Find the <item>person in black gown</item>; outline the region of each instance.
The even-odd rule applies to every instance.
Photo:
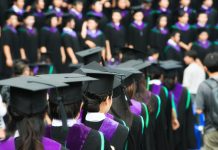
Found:
[[[213,51],[213,45],[211,41],[209,39],[209,35],[207,31],[205,30],[207,29],[199,29],[198,33],[198,37],[197,41],[194,42],[192,48],[194,50],[196,50],[197,54],[197,56],[200,60],[202,63],[204,60],[204,59],[208,53],[214,52]]]
[[[148,52],[147,51],[148,41],[148,31],[147,24],[143,22],[143,19],[144,15],[142,10],[141,9],[137,9],[136,11],[135,9],[133,16],[134,20],[130,25],[128,29],[128,42],[129,48],[133,48],[138,50],[144,53]]]
[[[51,126],[47,126],[45,136],[53,139],[57,141],[67,148],[70,149],[93,150],[99,150],[110,149],[110,145],[104,138],[103,134],[84,125],[78,119],[80,114],[80,110],[82,102],[82,82],[86,82],[91,81],[96,79],[88,77],[83,75],[73,74],[64,74],[60,75],[45,75],[40,77],[52,80],[58,80],[69,84],[69,87],[62,87],[58,88],[58,94],[57,89],[51,90],[49,94],[50,115],[52,119]],[[57,100],[57,97],[61,97],[59,96],[63,97],[62,101],[63,105],[63,111],[61,108],[60,104]],[[66,115],[67,119],[63,119],[62,114],[62,110]],[[66,132],[62,132],[66,125],[66,129],[67,128]],[[82,137],[79,140],[78,137]]]
[[[13,0],[13,5],[10,9],[10,10],[15,12],[17,14],[19,22],[20,21],[21,23],[23,14],[25,12],[24,8],[25,4],[25,1],[23,0]]]
[[[36,0],[34,4],[34,6],[31,11],[34,15],[35,17],[36,22],[35,20],[35,26],[38,30],[39,32],[40,30],[44,25],[45,27],[45,23],[46,17],[44,12],[45,6],[45,1],[43,0]]]
[[[21,50],[21,59],[26,59],[31,64],[37,62],[38,50],[39,45],[38,40],[38,34],[37,29],[33,27],[35,22],[34,14],[26,12],[25,14],[24,12],[23,18],[24,26],[19,28],[18,33],[19,31],[20,46]]]
[[[125,0],[117,0],[116,8],[120,10],[122,18],[121,23],[126,27],[124,28],[128,28],[129,24],[131,20],[131,12],[128,7],[127,1]]]
[[[55,13],[50,12],[52,13],[48,13],[47,16],[48,26],[46,26],[41,29],[40,36],[40,49],[41,55],[48,54],[50,55],[50,60],[53,64],[55,68],[56,72],[60,73],[61,71],[62,73],[62,64],[66,61],[64,49],[61,48],[61,35],[57,28],[58,22],[58,18],[55,14]]]
[[[191,97],[190,92],[179,83],[178,82],[178,72],[180,68],[181,70],[181,65],[179,65],[173,62],[174,63],[166,63],[161,65],[161,66],[164,70],[163,81],[163,85],[168,89],[171,100],[175,102],[176,113],[180,124],[180,126],[177,130],[173,132],[173,139],[174,149],[180,150],[189,149],[196,149],[196,141],[194,133],[194,117],[192,107]]]
[[[169,37],[169,31],[167,27],[167,17],[165,15],[161,15],[157,20],[157,26],[152,29],[150,33],[149,44],[150,47],[156,49],[158,52],[160,56],[160,59],[164,59],[163,47],[165,47],[168,39]]]
[[[47,89],[53,88],[67,85],[61,83],[56,84],[55,82],[46,81],[35,77],[19,77],[0,81],[0,85],[5,85],[10,86],[10,103],[8,108],[8,112],[11,118],[8,124],[7,128],[7,132],[6,139],[2,141],[0,141],[0,145],[1,149],[8,149],[12,150],[25,149],[40,150],[47,149],[64,150],[60,143],[50,139],[43,136],[44,126],[44,119],[47,108]]]
[[[87,65],[82,68],[81,69],[82,72],[87,74],[92,77],[99,79],[99,80],[91,82],[84,86],[84,99],[83,112],[83,116],[82,120],[84,124],[94,129],[98,130],[102,132],[106,138],[115,149],[120,150],[124,149],[126,144],[127,138],[129,133],[127,127],[126,127],[111,119],[105,116],[105,115],[109,110],[112,104],[112,95],[114,76],[116,74],[108,72],[105,68],[104,68],[97,63],[95,62],[94,62]],[[91,71],[90,70],[90,69],[95,69]],[[96,73],[96,71],[98,72],[100,73]]]
[[[110,49],[112,56],[113,60],[110,60],[108,56],[109,61],[114,62],[118,61],[118,63],[121,59],[120,56],[121,50],[120,52],[120,48],[124,47],[126,43],[126,32],[125,27],[121,24],[121,20],[122,18],[121,14],[119,10],[114,10],[112,13],[112,22],[108,23],[105,30],[106,40],[106,45],[107,49]]]
[[[69,14],[63,17],[63,24],[64,26],[61,38],[62,38],[62,45],[64,48],[66,55],[66,63],[65,61],[67,72],[69,64],[78,64],[78,60],[75,54],[76,52],[80,51],[80,40],[79,36],[74,30],[76,24],[74,16],[73,16]]]
[[[11,11],[8,11],[6,15],[6,25],[3,27],[2,32],[1,43],[2,41],[2,74],[3,78],[7,78],[11,77],[12,73],[12,69],[13,63],[14,60],[20,58],[20,50],[19,37],[16,28],[18,25],[18,19],[17,14]]]

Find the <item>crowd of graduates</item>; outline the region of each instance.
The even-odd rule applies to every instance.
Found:
[[[1,93],[0,108],[0,149],[19,150],[48,150],[59,149],[82,150],[103,150],[107,149],[126,150],[177,150],[200,149],[202,145],[202,129],[197,129],[200,118],[194,114],[196,103],[195,98],[198,86],[206,78],[204,69],[218,50],[218,27],[217,22],[218,18],[217,1],[208,0],[97,0],[0,0],[0,25],[1,29],[0,40],[0,77]]]

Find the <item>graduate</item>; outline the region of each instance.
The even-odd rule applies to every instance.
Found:
[[[107,117],[106,118],[106,114],[109,110],[112,104],[112,99],[113,83],[115,74],[113,73],[107,72],[107,70],[98,64],[94,62],[84,66],[80,71],[92,77],[99,79],[99,80],[91,82],[84,86],[84,96],[83,113],[82,122],[87,126],[97,130],[103,132],[104,135],[114,149],[121,150],[125,148],[126,143],[128,135],[128,128],[111,119]],[[93,70],[90,69],[95,69]]]
[[[91,16],[89,15],[94,16],[99,18],[99,28],[102,30],[104,30],[108,20],[104,13],[103,12],[103,5],[101,1],[99,0],[93,0],[91,4],[91,10],[87,12],[87,14],[85,15],[89,16]]]
[[[170,98],[175,102],[176,113],[180,126],[177,130],[173,132],[173,141],[174,147],[173,149],[181,150],[188,149],[196,149],[196,142],[194,132],[194,118],[192,109],[191,96],[189,91],[180,84],[178,82],[178,71],[181,67],[181,65],[179,65],[173,62],[169,63],[165,63],[160,66],[164,69],[163,81],[163,85],[168,89]]]
[[[148,23],[148,25],[149,29],[153,27],[152,20],[152,12],[153,14],[152,9],[152,4],[153,6],[152,0],[143,0],[143,4],[141,5],[144,7],[142,7],[144,15],[144,21]]]
[[[47,13],[47,17],[48,25],[42,28],[40,32],[40,49],[41,55],[49,54],[49,58],[51,62],[52,64],[53,62],[56,72],[58,73],[62,72],[62,64],[65,63],[66,59],[66,56],[63,48],[61,48],[61,35],[57,28],[58,24],[58,17],[54,14],[56,13],[49,12],[51,13]]]
[[[156,19],[161,15],[166,15],[169,23],[168,25],[172,24],[172,13],[170,9],[169,8],[170,3],[169,0],[158,0],[158,8],[157,10],[153,10],[152,13],[152,27],[154,27],[156,22]]]
[[[109,149],[106,146],[104,137],[102,133],[92,129],[80,123],[78,119],[79,117],[82,100],[83,93],[82,92],[82,83],[85,82],[91,81],[96,79],[88,77],[83,75],[77,74],[63,74],[59,75],[43,75],[39,77],[49,80],[57,80],[69,84],[69,87],[62,87],[50,91],[49,96],[50,115],[52,119],[51,125],[47,126],[45,134],[46,136],[55,140],[61,143],[62,145],[71,150],[73,149],[92,150],[100,150]],[[62,97],[62,101],[63,109],[61,105],[58,101],[57,97]],[[78,137],[82,137],[79,140]],[[66,118],[63,116],[66,115]],[[66,127],[66,131],[64,130]]]
[[[108,55],[107,60],[112,62],[121,61],[121,53],[120,49],[124,47],[125,47],[126,41],[126,31],[125,27],[121,24],[121,20],[122,18],[121,14],[119,10],[113,10],[112,15],[112,22],[108,23],[105,30],[106,40],[106,48],[110,50],[107,51],[111,52],[111,55],[113,56]],[[110,59],[112,58],[113,60]]]
[[[216,25],[217,21],[218,14],[216,9],[214,8],[213,7],[213,0],[203,0],[200,10],[201,11],[205,12],[206,14],[207,12],[208,18],[208,24],[212,26],[215,25]]]
[[[145,53],[147,52],[148,40],[148,31],[147,24],[143,22],[144,14],[143,16],[143,11],[140,9],[138,9],[134,11],[133,16],[134,21],[131,23],[128,29],[128,46],[129,48],[133,48]]]
[[[47,108],[47,90],[56,87],[68,86],[66,84],[50,82],[51,81],[46,81],[36,77],[17,77],[6,80],[1,80],[0,84],[10,86],[10,103],[8,107],[8,112],[11,118],[7,128],[7,135],[5,140],[0,142],[1,149],[6,149],[15,150],[20,149],[47,150],[54,149],[59,150],[64,149],[61,144],[57,142],[43,136],[44,126],[44,119]]]
[[[37,62],[38,51],[39,43],[38,44],[39,37],[38,32],[36,28],[34,28],[35,18],[33,14],[31,13],[25,12],[23,16],[23,18],[24,26],[19,28],[18,32],[19,34],[20,43],[20,47],[21,59],[28,60],[29,63],[33,63]]]
[[[103,47],[104,49],[101,54],[104,59],[107,57],[105,57],[107,53],[110,54],[108,53],[110,52],[106,52],[105,48],[106,44],[105,37],[104,33],[98,28],[99,22],[98,24],[99,18],[91,15],[92,16],[89,16],[86,22],[85,21],[82,28],[81,37],[82,37],[84,41],[84,45],[83,48],[86,49],[90,48],[94,48],[98,46]]]
[[[198,30],[201,29],[206,29],[210,36],[211,41],[212,40],[217,36],[213,33],[213,29],[212,26],[208,24],[208,17],[207,13],[203,12],[200,12],[198,13],[197,22],[191,26],[194,33],[193,32],[194,36],[194,39],[192,40],[196,40],[198,39],[197,35],[198,37]]]
[[[64,14],[62,10],[63,0],[52,0],[52,5],[49,6],[49,11],[51,11],[55,13],[59,20],[59,22]],[[59,23],[61,23],[60,21]]]
[[[193,43],[192,49],[196,50],[197,54],[197,56],[200,60],[202,63],[204,60],[204,59],[208,53],[214,52],[213,51],[213,45],[211,41],[209,40],[209,36],[208,32],[204,29],[199,29],[198,34],[198,40]]]
[[[83,11],[83,6],[84,8],[83,3],[83,1],[81,0],[75,0],[73,3],[72,7],[73,8],[69,9],[69,14],[73,15],[75,19],[76,24],[75,29],[75,31],[80,32],[81,32],[82,26],[84,20]]]
[[[124,24],[125,28],[128,28],[129,24],[131,20],[131,14],[130,10],[128,6],[128,1],[126,0],[117,0],[117,3],[116,8],[120,10],[122,18],[121,22],[123,26]]]
[[[171,33],[170,39],[167,42],[167,44],[165,48],[164,49],[164,60],[174,60],[182,62],[183,60],[183,56],[184,54],[179,44],[180,40],[180,33],[178,31],[174,31],[176,32]]]
[[[1,41],[3,53],[2,56],[2,70],[3,70],[2,74],[3,78],[7,78],[11,77],[12,73],[12,69],[13,63],[14,60],[20,58],[20,48],[19,37],[16,28],[18,25],[18,19],[17,14],[12,11],[8,11],[6,15],[6,25],[3,27],[2,32]]]
[[[45,24],[46,17],[44,12],[45,6],[45,1],[43,0],[36,0],[34,4],[34,6],[31,11],[34,15],[35,17],[35,22],[34,26],[38,29],[39,32],[40,30]]]
[[[150,33],[149,42],[149,46],[152,48],[156,49],[160,55],[160,59],[164,59],[163,56],[164,58],[163,54],[164,55],[163,51],[163,47],[165,47],[168,39],[169,37],[169,31],[167,27],[167,22],[168,24],[167,17],[165,15],[161,15],[157,20],[157,24],[156,27],[153,28]]]
[[[190,7],[191,1],[192,0],[180,0],[180,5],[178,9],[178,11],[182,10],[189,14],[189,23],[192,24],[196,22],[196,17],[197,13],[196,10],[195,10]]]
[[[187,51],[190,50],[191,46],[192,46],[191,43],[193,40],[193,32],[189,23],[188,24],[189,18],[189,14],[182,10],[181,9],[178,13],[178,22],[172,26],[172,30],[174,31],[178,31],[179,32],[181,36],[181,40],[180,45],[182,48],[182,49]]]
[[[15,12],[17,14],[19,22],[20,21],[22,20],[23,13],[25,12],[24,8],[25,2],[24,0],[13,0],[13,5],[10,9],[10,10]]]
[[[65,62],[67,69],[70,63],[74,64],[78,64],[78,60],[75,53],[79,51],[80,51],[80,42],[79,35],[74,31],[76,22],[74,16],[70,15],[71,14],[67,14],[63,16],[63,24],[64,26],[61,38],[62,38],[62,45],[64,48],[66,55],[66,62]]]
[[[132,78],[131,76],[133,75],[132,72],[128,72],[127,69],[119,68],[115,67],[117,68],[108,68],[107,67],[108,71],[118,73],[115,77],[114,84],[115,85],[113,91],[113,103],[110,109],[110,113],[115,116],[125,121],[127,127],[128,125],[129,129],[129,133],[130,131],[128,138],[127,149],[131,150],[144,149],[145,149],[147,143],[143,142],[146,141],[145,134],[147,133],[147,129],[149,124],[149,116],[146,105],[135,101],[136,100],[130,99],[132,98],[127,95],[131,95],[130,92],[125,86],[128,82],[131,83]],[[129,91],[129,93],[126,92]]]

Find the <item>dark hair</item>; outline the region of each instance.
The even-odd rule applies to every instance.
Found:
[[[111,97],[112,97],[112,91],[108,91],[108,93],[105,93],[101,95],[94,94],[89,92],[85,92],[85,94],[83,96],[83,102],[84,100],[83,108],[83,112],[84,110],[82,117],[82,122],[86,121],[85,120],[85,117],[88,111],[89,112],[99,112],[100,108],[100,104],[105,101],[106,101],[106,100],[108,96]]]
[[[7,130],[7,137],[13,136],[14,133],[17,129],[19,133],[19,137],[18,140],[20,141],[17,149],[20,150],[44,150],[44,147],[41,141],[44,134],[44,123],[43,121],[46,110],[44,112],[32,115],[29,116],[18,111],[9,106],[8,112],[9,112],[10,119]]]
[[[194,50],[190,50],[192,51],[188,51],[185,53],[185,57],[186,56],[193,58],[195,61],[197,58],[197,52]]]
[[[25,60],[17,59],[19,60],[16,60],[14,61],[13,70],[14,75],[17,76],[22,75],[26,67],[27,69],[28,65],[28,62]]]
[[[179,10],[178,13],[178,18],[182,17],[186,14],[188,13],[183,10]]]
[[[76,102],[78,103],[66,104],[68,105],[64,104],[64,109],[66,113],[68,119],[69,118],[76,118],[80,110],[80,107],[82,102],[80,101]],[[50,103],[49,105],[51,118],[54,119],[61,119],[61,113],[60,106],[58,104]]]
[[[173,31],[170,36],[171,37],[175,37],[176,34],[180,34],[180,32],[178,31]]]
[[[79,0],[73,0],[75,1],[71,4],[75,5],[79,4],[83,4],[83,1]]]
[[[136,82],[134,81],[126,87],[126,92],[127,96],[131,99],[132,98],[134,98],[136,91]]]
[[[167,17],[166,18],[168,17],[165,15],[160,15],[157,19],[156,24],[159,28],[160,21],[163,17]]]
[[[214,73],[214,72],[218,72],[218,52],[213,52],[215,53],[210,53],[206,56],[204,60],[204,64],[207,68],[209,72]]]
[[[67,26],[68,23],[73,20],[75,21],[75,19],[72,17],[70,17],[66,19],[63,19],[62,24],[63,27]],[[75,23],[76,23],[77,22],[75,22]]]
[[[163,85],[169,90],[170,90],[174,89],[175,85],[177,81],[176,81],[178,74],[178,72],[177,71],[174,71],[170,72],[165,72],[164,74],[164,78]]]

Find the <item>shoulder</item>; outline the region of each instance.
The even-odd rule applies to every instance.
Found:
[[[44,137],[43,136],[42,142],[45,147],[45,150],[51,150],[49,149],[53,150],[52,149],[60,150],[62,148],[61,144],[51,139]]]

